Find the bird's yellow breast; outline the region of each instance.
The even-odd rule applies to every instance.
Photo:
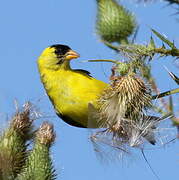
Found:
[[[95,79],[89,76],[82,72],[73,70],[71,69],[65,70],[67,69],[60,69],[55,71],[47,69],[43,69],[41,72],[41,78],[47,93],[51,100],[57,112],[57,113],[70,117],[74,121],[79,123],[86,127],[87,127],[88,115],[88,103],[90,103],[95,104],[97,99],[105,88],[106,88],[107,84],[101,81]]]

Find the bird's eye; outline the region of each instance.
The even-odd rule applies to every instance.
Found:
[[[57,58],[59,58],[60,59],[65,57],[65,55],[63,55],[57,54]]]

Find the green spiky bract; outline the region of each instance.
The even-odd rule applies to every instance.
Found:
[[[27,146],[26,142],[28,139],[30,135],[32,123],[31,119],[29,118],[30,112],[30,108],[29,104],[26,104],[23,112],[17,112],[12,119],[11,124],[10,122],[10,127],[6,129],[0,138],[0,174],[1,180],[14,180],[17,175],[21,170],[21,169],[25,162],[27,156],[26,152]]]
[[[14,179],[19,172],[21,168],[24,163],[25,158],[25,154],[26,146],[23,140],[19,135],[17,132],[12,129],[9,129],[4,135],[1,139],[0,146],[1,151],[0,154],[0,165],[2,180],[14,180]]]
[[[38,142],[36,142],[36,146],[35,144],[33,151],[30,154],[28,158],[27,166],[22,173],[18,176],[17,180],[51,180],[55,179],[55,178],[54,174],[53,176],[54,170],[52,170],[52,164],[51,160],[49,156],[49,147]]]
[[[55,171],[53,167],[52,162],[50,156],[50,151],[51,143],[52,143],[54,139],[54,135],[52,127],[48,123],[44,122],[46,123],[43,123],[39,130],[37,131],[36,135],[35,142],[33,150],[29,153],[28,159],[27,159],[25,167],[24,167],[22,172],[20,173],[16,179],[17,180],[54,180],[56,176]]]
[[[128,11],[121,5],[119,4],[114,0],[97,0],[98,10],[97,21],[96,25],[97,31],[97,33],[101,36],[102,40],[109,42],[113,42],[124,43],[128,42],[128,38],[134,31],[136,27],[136,24],[133,15]]]

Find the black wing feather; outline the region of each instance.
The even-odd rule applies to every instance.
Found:
[[[90,72],[86,70],[80,69],[74,69],[74,71],[84,74],[90,77],[92,77]]]

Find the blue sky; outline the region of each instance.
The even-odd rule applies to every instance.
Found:
[[[134,150],[134,154],[120,161],[108,163],[104,163],[100,162],[93,151],[93,147],[89,140],[90,131],[69,126],[59,119],[54,113],[53,108],[46,95],[39,78],[36,61],[43,49],[50,45],[58,43],[70,45],[70,47],[80,53],[81,57],[71,63],[73,67],[89,70],[93,76],[107,82],[110,69],[110,65],[102,63],[81,63],[80,61],[89,59],[112,58],[119,58],[113,51],[103,45],[95,33],[96,4],[95,0],[88,1],[80,0],[35,0],[27,1],[19,0],[13,1],[8,0],[1,1],[0,12],[0,51],[0,60],[1,64],[0,69],[0,114],[2,123],[2,127],[5,127],[7,113],[10,117],[14,110],[14,100],[17,99],[20,105],[29,100],[36,104],[44,114],[54,117],[36,120],[37,125],[41,124],[43,120],[47,120],[53,123],[57,134],[56,141],[52,149],[52,156],[58,175],[58,179],[67,180],[77,179],[80,180],[95,180],[104,179],[102,180],[117,179],[123,180],[144,179],[149,180],[156,179],[142,157],[140,151]],[[127,1],[121,1],[131,10],[136,14],[138,22],[141,26],[137,40],[140,43],[147,43],[151,34],[150,27],[151,27],[164,34],[169,38],[179,44],[178,33],[178,24],[176,20],[176,16],[170,16],[176,11],[170,7],[166,7],[166,3],[156,3],[144,5],[135,3],[131,0]],[[153,168],[162,180],[166,180],[170,179],[174,180],[178,180],[178,168],[179,162],[177,145],[178,147],[178,141],[173,144],[169,144],[164,148],[157,148],[149,146],[152,149],[145,152]],[[175,83],[170,80],[163,66],[164,65],[174,72],[178,70],[174,67],[172,58],[162,59],[156,59],[153,63],[153,72],[161,89],[166,90],[176,87]],[[155,41],[160,45],[160,41]]]

